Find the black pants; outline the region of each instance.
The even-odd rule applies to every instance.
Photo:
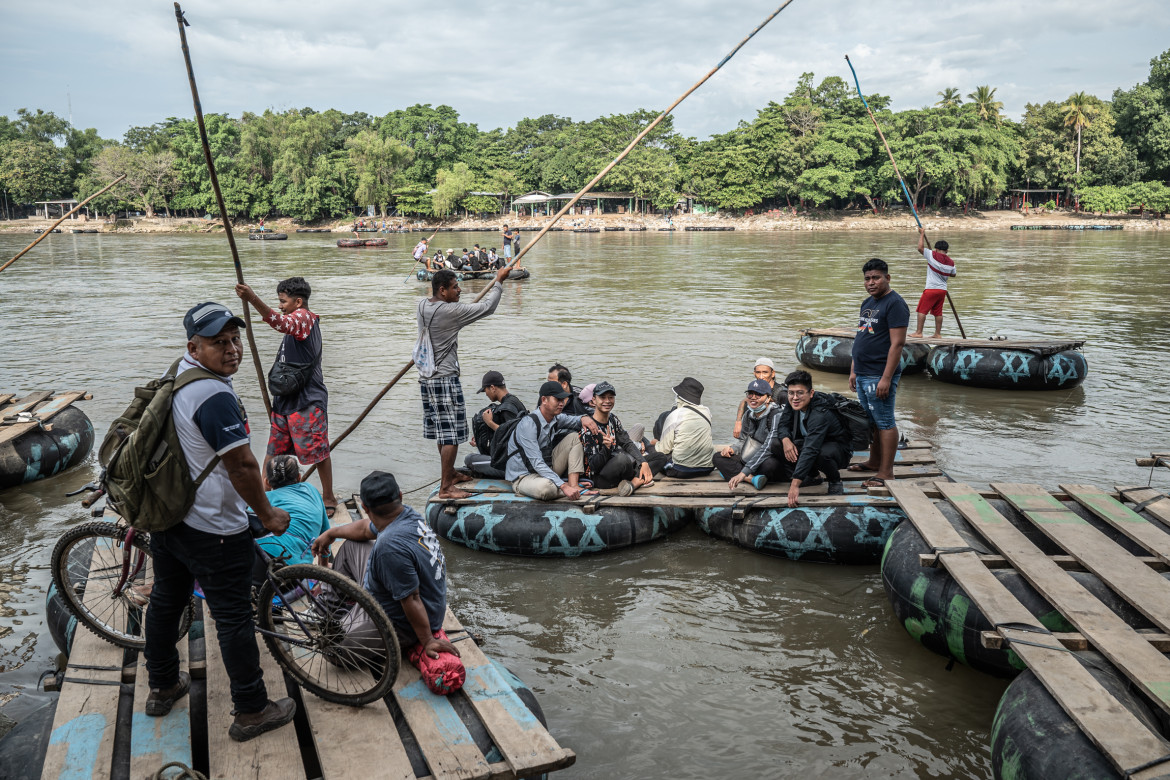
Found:
[[[814,471],[809,477],[815,476],[817,472],[823,473],[827,482],[832,483],[841,481],[840,469],[847,466],[852,456],[852,451],[836,441],[826,441],[822,445],[814,464]],[[793,464],[788,464],[790,476]]]
[[[791,471],[786,472],[785,467],[791,465],[769,454],[759,465],[753,475],[765,475],[770,482],[785,478]],[[724,479],[730,480],[734,475],[742,472],[745,466],[744,460],[737,456],[725,457],[718,454],[714,456],[714,464]]]
[[[230,681],[231,695],[236,712],[251,713],[264,709],[268,700],[255,636],[251,598],[251,579],[255,554],[251,534],[247,530],[231,536],[221,536],[201,531],[181,523],[168,530],[150,534],[155,579],[145,620],[145,656],[150,688],[167,688],[178,682],[179,656],[176,646],[179,622],[192,594],[193,582],[197,578],[216,626],[221,655]]]
[[[640,463],[630,454],[622,450],[618,450],[612,455],[603,468],[592,476],[595,487],[601,489],[615,488],[622,480],[630,480],[637,476],[640,469]],[[645,460],[650,467],[652,474],[660,470],[666,461],[666,457],[655,453],[647,453]]]

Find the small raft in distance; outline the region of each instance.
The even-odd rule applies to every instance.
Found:
[[[378,247],[384,247],[388,245],[388,241],[383,238],[371,239],[349,238],[337,239],[337,246],[340,248],[355,248]]]
[[[848,374],[852,363],[852,349],[856,332],[846,328],[838,329],[807,329],[802,331],[795,350],[798,361],[808,367],[829,372]],[[925,371],[930,347],[916,339],[908,340],[903,349],[901,363],[901,371],[904,376]]]
[[[492,279],[495,275],[497,271],[460,271],[456,272],[456,279],[460,281],[472,279]],[[521,280],[530,278],[531,275],[527,268],[513,268],[509,273],[507,280]],[[416,272],[416,278],[420,281],[431,281],[435,273],[424,268],[419,268]]]
[[[85,460],[92,448],[95,436],[91,421],[82,410],[72,405],[77,401],[91,398],[85,391],[63,393],[54,397],[50,391],[41,391],[17,400],[10,394],[0,394],[0,476],[0,489],[19,485],[53,476]]]
[[[249,232],[249,240],[264,241],[278,241],[287,240],[288,236],[284,233],[280,233],[264,231],[265,232]]]

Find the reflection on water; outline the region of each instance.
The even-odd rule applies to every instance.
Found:
[[[715,542],[693,528],[648,547],[566,562],[504,559],[447,545],[454,604],[464,619],[489,633],[491,651],[534,687],[559,740],[580,755],[565,777],[763,776],[802,773],[815,777],[988,775],[987,733],[1003,683],[945,663],[917,646],[892,619],[876,569],[791,564]],[[652,233],[552,234],[526,258],[534,279],[508,285],[498,313],[463,332],[460,351],[469,405],[482,372],[502,370],[511,390],[530,403],[550,364],[566,363],[580,386],[603,378],[615,383],[622,420],[647,423],[672,401],[670,387],[688,373],[703,381],[719,439],[729,436],[734,409],[759,354],[773,357],[781,374],[790,369],[799,328],[850,324],[863,297],[859,265],[873,255],[890,261],[895,285],[914,307],[925,272],[906,233]],[[1163,363],[1170,339],[1164,303],[1170,290],[1170,239],[1151,233],[1078,234],[1064,231],[948,234],[960,274],[951,291],[969,336],[1044,335],[1088,340],[1089,379],[1067,393],[1013,393],[961,388],[914,376],[901,383],[898,405],[904,431],[936,443],[939,464],[956,478],[981,484],[1006,478],[1038,482],[1145,483],[1132,459],[1170,444]],[[83,405],[100,434],[128,402],[133,385],[160,373],[182,348],[181,316],[194,303],[214,299],[237,307],[231,258],[222,237],[77,235],[54,235],[0,276],[0,392],[87,388],[95,398]],[[313,284],[312,308],[322,315],[332,425],[336,435],[409,357],[415,336],[414,307],[425,286],[408,275],[413,236],[390,236],[388,250],[338,250],[330,236],[292,235],[286,243],[244,242],[239,247],[248,281],[270,299],[279,279],[302,274]],[[64,529],[84,519],[85,511],[61,496],[93,475],[88,467],[0,496],[0,571],[27,571],[28,584],[0,595],[13,614],[0,617],[0,660],[33,659],[3,679],[28,686],[55,651],[40,618],[51,544]],[[337,452],[335,472],[339,493],[353,492],[370,467],[393,469],[407,489],[435,479],[438,459],[421,438],[417,388],[410,373]],[[252,415],[255,449],[261,452],[267,431],[251,365],[236,380]],[[279,336],[266,329],[257,334],[266,370]],[[0,258],[25,245],[25,236],[0,235]],[[816,382],[845,392],[845,376],[816,373]],[[485,239],[472,235],[439,237],[444,249]],[[484,284],[465,282],[468,298]]]

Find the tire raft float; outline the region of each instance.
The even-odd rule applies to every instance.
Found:
[[[456,279],[460,281],[471,279],[489,279],[495,276],[496,271],[487,271],[473,272],[464,271],[462,272],[456,272]],[[527,268],[513,268],[508,275],[507,280],[521,280],[530,278],[531,275]],[[424,268],[419,268],[416,272],[416,278],[420,281],[431,281],[435,272],[429,271]]]
[[[343,248],[384,247],[388,245],[388,241],[383,238],[371,239],[349,238],[337,239],[337,247]]]
[[[796,346],[795,353],[799,362],[808,367],[829,372],[848,374],[852,364],[853,336],[842,332],[804,331]],[[926,343],[910,342],[903,347],[901,362],[901,374],[906,375],[920,373],[926,369],[930,348]]]
[[[274,241],[287,240],[288,236],[284,233],[264,232],[249,232],[249,240],[264,241]]]
[[[982,388],[1020,390],[1065,390],[1081,385],[1087,374],[1087,360],[1079,348],[1083,341],[1055,347],[1022,347],[1008,346],[992,341],[973,346],[955,344],[935,347],[930,353],[927,368],[933,378],[950,383]]]
[[[590,505],[565,501],[543,502],[514,494],[509,483],[501,480],[478,480],[460,484],[461,488],[478,494],[469,499],[449,503],[432,495],[426,507],[426,519],[439,536],[472,549],[508,555],[566,558],[623,548],[661,538],[683,527],[692,519],[690,510],[674,507],[638,507],[597,505],[590,510]]]
[[[21,412],[11,411],[23,406],[19,401],[0,407],[0,416],[11,417],[0,429],[0,488],[12,487],[52,476],[80,463],[87,457],[94,444],[95,434],[91,421],[82,410],[69,404],[83,397],[85,393],[67,393],[33,405],[31,409]]]

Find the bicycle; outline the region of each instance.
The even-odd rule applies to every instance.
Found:
[[[401,656],[397,634],[381,606],[358,583],[327,567],[314,564],[286,564],[283,558],[270,556],[254,539],[267,533],[255,518],[250,518],[256,554],[264,563],[264,576],[252,591],[256,628],[278,664],[309,691],[330,702],[359,707],[385,697],[397,677]],[[69,530],[57,541],[52,554],[52,578],[68,610],[89,630],[117,646],[140,650],[145,646],[143,626],[154,578],[148,533],[131,528],[121,519],[93,521]],[[195,596],[181,619],[179,637],[186,635],[194,616]]]

